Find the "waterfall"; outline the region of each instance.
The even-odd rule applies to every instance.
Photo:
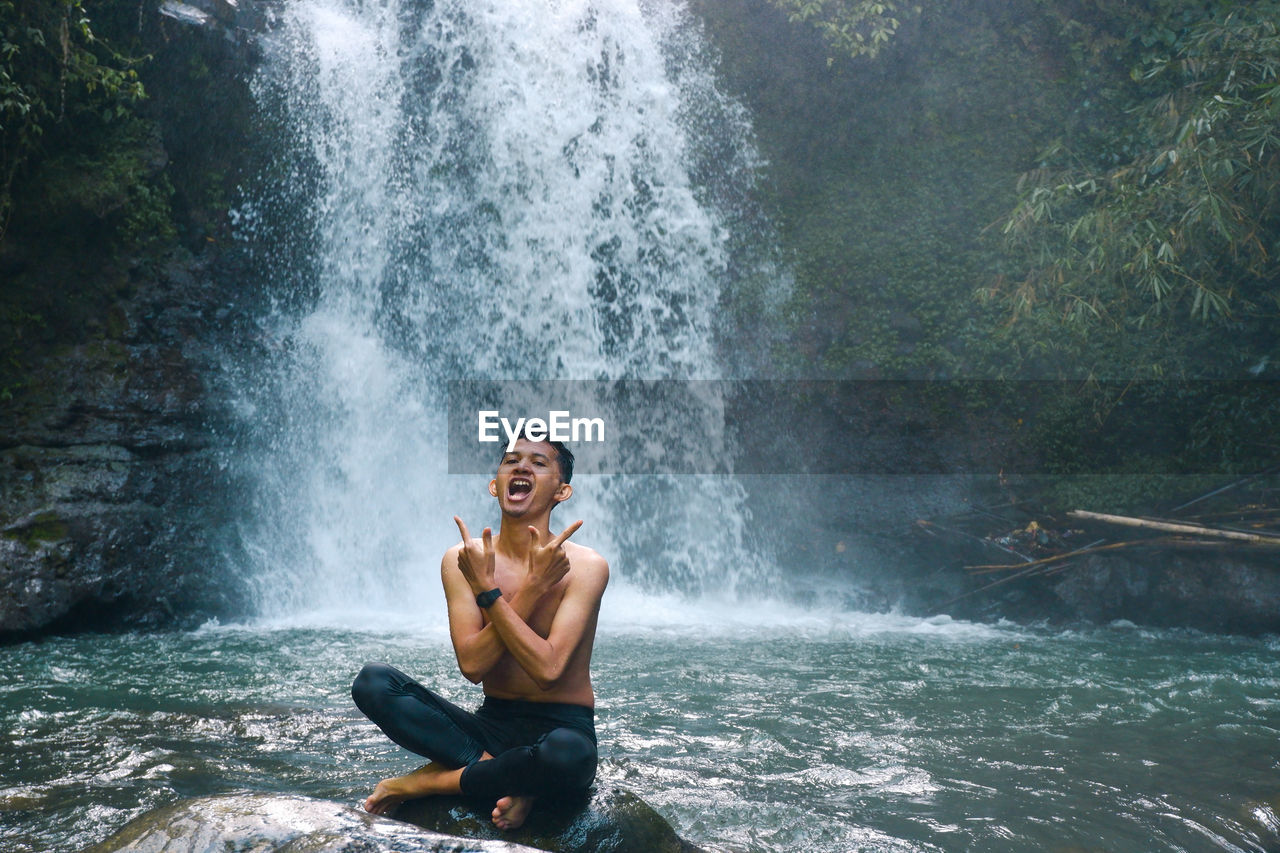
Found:
[[[497,520],[482,479],[446,473],[446,383],[451,379],[711,379],[725,374],[716,350],[722,291],[747,275],[769,278],[759,263],[741,263],[746,239],[728,226],[742,217],[716,199],[741,196],[756,165],[744,112],[718,92],[694,24],[680,5],[629,0],[537,0],[531,3],[451,0],[292,0],[264,39],[264,61],[254,85],[266,121],[280,136],[280,154],[240,209],[241,231],[276,298],[261,320],[262,345],[241,360],[241,406],[249,436],[247,462],[255,486],[243,526],[249,580],[266,615],[332,609],[412,612],[439,598],[438,556],[457,538],[450,516],[460,514],[476,530]],[[588,522],[575,539],[609,556],[617,579],[645,589],[700,594],[755,584],[771,570],[749,538],[743,487],[727,477],[598,477],[578,483],[576,496],[553,517],[553,529],[581,516]]]

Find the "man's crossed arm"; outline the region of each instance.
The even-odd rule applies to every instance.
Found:
[[[471,538],[464,523],[455,517],[463,542],[449,551],[442,560],[442,575],[448,600],[451,636],[462,672],[472,682],[482,681],[507,651],[541,690],[552,689],[563,676],[589,627],[593,626],[609,572],[602,558],[589,551],[590,558],[601,565],[582,565],[568,584],[545,639],[527,624],[539,600],[569,573],[570,563],[563,544],[583,524],[579,520],[547,542],[540,542],[537,530],[531,527],[524,582],[508,600],[500,598],[489,608],[489,621],[486,625],[474,596],[497,586],[494,577],[496,557],[490,528],[484,530],[480,544]]]

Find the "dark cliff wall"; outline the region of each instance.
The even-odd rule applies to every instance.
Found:
[[[95,36],[134,58],[148,97],[99,126],[69,110],[15,180],[13,213],[0,248],[0,318],[7,334],[0,353],[0,638],[45,631],[183,624],[244,610],[243,596],[230,579],[226,563],[234,552],[228,495],[235,487],[225,461],[231,430],[220,349],[235,343],[245,283],[236,280],[226,216],[236,181],[251,156],[252,105],[245,80],[253,65],[253,49],[230,19],[195,25],[159,14],[158,4],[104,3],[93,6]]]
[[[120,327],[113,335],[58,350],[35,361],[29,368],[32,381],[9,402],[0,418],[0,561],[5,568],[0,586],[0,627],[4,632],[168,624],[236,610],[238,604],[222,563],[228,547],[227,490],[218,426],[225,417],[213,378],[219,369],[210,342],[215,337],[217,303],[204,266],[180,254],[169,266],[146,271],[112,307]]]

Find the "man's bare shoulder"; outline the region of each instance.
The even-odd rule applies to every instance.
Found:
[[[452,573],[456,573],[460,575],[459,562],[459,555],[463,548],[463,543],[459,542],[446,550],[442,556],[441,565],[441,569],[442,573],[447,575]]]
[[[607,583],[609,575],[609,566],[604,557],[590,547],[567,541],[563,546],[568,557],[573,571],[586,579],[591,579],[601,583]]]

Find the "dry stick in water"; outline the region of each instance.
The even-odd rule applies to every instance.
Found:
[[[1020,558],[1027,564],[1031,564],[1034,560],[1027,555],[988,539],[972,535],[966,532],[947,527],[923,519],[917,520],[916,525],[925,531],[931,533],[934,529],[974,541],[985,546],[992,547]]]
[[[1162,548],[1203,549],[1241,547],[1258,547],[1263,548],[1280,547],[1280,541],[1266,541],[1254,543],[1240,543],[1222,540],[1188,539],[1175,536],[1129,540],[1096,547],[1092,545],[1076,550],[1040,559],[1033,564],[1003,564],[969,565],[964,568],[976,575],[1016,569],[1036,569],[1072,558],[1094,553],[1125,548]],[[1067,567],[1056,567],[1044,574],[1056,573]]]
[[[1042,558],[1023,564],[999,564],[969,565],[964,568],[976,574],[992,573],[998,571],[1017,569],[1033,569],[1071,558],[1101,551],[1134,546],[1152,540],[1140,540],[1100,545],[1104,540],[1098,540],[1091,544],[1075,550]]]
[[[1280,467],[1273,467],[1248,476],[1220,488],[1211,491],[1179,506],[1174,508],[1171,512],[1178,512],[1204,500],[1266,475],[1280,470]]]

